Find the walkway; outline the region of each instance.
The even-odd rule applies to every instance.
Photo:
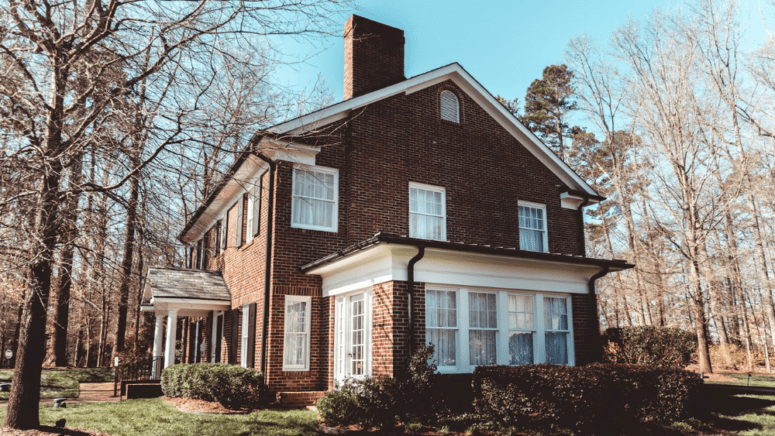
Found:
[[[114,384],[112,383],[79,383],[80,394],[78,398],[68,399],[66,403],[80,403],[103,402],[115,402],[120,401],[120,396],[113,396],[113,390]],[[53,399],[43,399],[39,402],[42,404],[53,404]],[[0,400],[0,407],[5,407],[9,400]]]

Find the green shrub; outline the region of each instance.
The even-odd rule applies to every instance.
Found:
[[[436,365],[431,361],[433,347],[419,349],[411,358],[407,375],[396,379],[387,377],[370,377],[363,380],[349,380],[337,390],[328,393],[318,402],[318,411],[321,417],[327,424],[338,426],[359,425],[364,428],[378,427],[383,428],[393,427],[397,420],[404,422],[417,422],[428,423],[433,422],[440,405],[437,384]]]
[[[171,366],[163,370],[161,382],[162,390],[166,396],[187,398],[218,402],[229,408],[254,407],[259,406],[261,398],[260,394],[263,383],[263,377],[260,372],[234,365],[215,363],[198,363],[196,364],[180,364]]]
[[[610,363],[638,364],[662,366],[679,369],[686,367],[690,363],[691,356],[697,347],[696,337],[692,334],[677,328],[669,328],[649,326],[642,327],[610,328],[603,334],[604,360]]]
[[[338,389],[328,393],[318,401],[317,407],[320,416],[327,425],[340,426],[358,425],[366,429],[376,427],[382,429],[392,427],[396,422],[396,412],[400,388],[395,379],[387,377],[368,377],[362,380],[352,379],[347,381]]]
[[[476,410],[481,419],[491,426],[512,426],[525,429],[555,429],[564,428],[588,434],[614,433],[638,422],[653,421],[670,423],[688,415],[702,381],[692,372],[640,365],[599,364],[582,367],[571,367],[548,365],[476,367],[473,380]]]

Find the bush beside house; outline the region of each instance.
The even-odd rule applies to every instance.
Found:
[[[473,427],[496,429],[543,430],[566,429],[579,434],[598,434],[617,431],[643,423],[655,422],[670,424],[691,415],[701,383],[696,374],[687,371],[654,366],[618,364],[597,364],[581,367],[571,367],[551,365],[503,366],[477,367],[466,387],[457,382],[465,380],[457,375],[438,375],[434,365],[425,363],[433,350],[423,349],[414,355],[408,374],[402,378],[370,378],[350,381],[338,390],[329,393],[317,403],[320,417],[327,425],[338,426],[358,425],[364,428],[391,428],[399,422],[438,426],[443,425],[462,429]]]
[[[695,335],[677,328],[646,326],[607,329],[602,336],[602,341],[604,349],[604,361],[611,363],[638,364],[660,366],[679,369],[685,368],[690,362],[692,355],[697,350],[697,340]]]
[[[261,372],[239,366],[217,363],[198,363],[196,364],[183,364],[173,365],[163,370],[161,384],[164,395],[171,397],[186,398],[217,402],[231,409],[250,408],[259,406],[261,402],[261,391],[263,383],[263,376]]]

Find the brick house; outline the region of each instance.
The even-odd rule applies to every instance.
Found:
[[[191,247],[187,268],[150,268],[146,282],[144,309],[157,313],[154,357],[163,355],[163,318],[184,319],[182,333],[175,322],[167,322],[166,366],[175,358],[173,337],[181,340],[184,361],[235,363],[263,370],[267,387],[286,404],[310,402],[345,378],[400,374],[414,348],[434,342],[440,373],[470,373],[476,365],[547,363],[581,365],[597,359],[598,317],[594,281],[603,275],[633,267],[623,261],[585,257],[582,210],[603,199],[497,102],[490,93],[456,62],[409,79],[404,77],[404,36],[401,30],[354,15],[345,24],[345,80],[344,101],[259,132],[187,224],[178,238]]]

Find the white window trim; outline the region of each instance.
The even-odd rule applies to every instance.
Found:
[[[252,193],[248,191],[246,209],[247,207],[246,216],[247,214],[246,225],[246,230],[247,234],[245,236],[245,243],[246,245],[252,241],[254,237],[252,229],[253,213],[253,197]]]
[[[411,189],[414,188],[435,192],[439,192],[441,194],[442,220],[441,239],[438,240],[447,241],[447,232],[446,195],[446,189],[443,187],[437,186],[414,182],[409,182],[409,188],[410,192],[409,194],[411,197]],[[435,215],[431,215],[413,212],[417,214],[436,217]],[[409,213],[409,217],[412,214],[410,205],[408,205]],[[411,226],[411,217],[409,222]],[[410,227],[410,235],[412,233]]]
[[[457,368],[461,365],[461,351],[461,344],[463,343],[461,339],[462,335],[461,320],[460,310],[461,304],[461,294],[460,289],[451,287],[433,286],[434,287],[427,288],[426,291],[434,291],[455,292],[457,320],[456,327],[454,328],[449,327],[445,328],[433,327],[428,327],[426,315],[426,333],[428,328],[451,330],[458,332],[455,336],[455,349],[458,351],[455,357],[456,365],[438,365],[437,368],[440,372],[456,372]],[[466,339],[468,336],[468,317],[466,313]],[[465,351],[466,358],[468,358],[468,350]],[[427,302],[425,307],[427,308]],[[467,344],[467,338],[465,343]]]
[[[544,301],[546,297],[566,299],[568,318],[568,340],[567,344],[568,362],[567,366],[575,366],[575,350],[574,346],[575,334],[573,327],[572,300],[569,294],[561,293],[515,290],[497,290],[486,288],[461,288],[428,284],[425,289],[436,291],[455,291],[457,300],[458,332],[456,343],[457,356],[455,356],[457,365],[453,366],[438,366],[439,373],[471,373],[476,366],[470,365],[469,346],[469,314],[468,293],[495,293],[497,307],[496,364],[501,365],[509,365],[509,358],[508,341],[509,333],[507,295],[527,295],[533,297],[534,305],[534,348],[533,352],[534,364],[546,363],[544,316]]]
[[[338,218],[339,196],[339,170],[335,168],[324,167],[320,166],[315,166],[300,164],[295,164],[292,176],[291,204],[292,210],[295,197],[293,193],[293,185],[295,184],[296,176],[296,169],[333,174],[334,176],[334,203],[332,221],[332,227],[308,225],[309,224],[294,223],[293,211],[291,218],[291,227],[304,229],[324,231],[336,233],[338,230]]]
[[[217,328],[218,318],[220,315],[220,322],[222,327],[223,325],[225,316],[223,311],[216,311],[213,315],[213,323],[211,335],[211,348],[210,363],[216,363],[216,341],[222,340],[222,338],[217,338]],[[222,330],[223,333],[223,327]]]
[[[283,371],[309,371],[311,358],[310,354],[311,332],[311,304],[312,300],[310,296],[299,296],[285,295],[284,314],[283,347]],[[288,305],[297,302],[306,302],[305,309],[305,333],[307,337],[305,355],[305,361],[303,365],[290,365],[285,362],[285,350],[288,345],[287,340],[288,321],[287,314]]]
[[[247,368],[247,356],[249,332],[249,305],[243,305],[241,308],[241,330],[240,353],[240,366]]]
[[[362,289],[336,296],[335,309],[334,366],[334,381],[336,389],[348,378],[361,379],[372,376],[373,342],[372,338],[373,332],[373,296],[370,288]],[[347,326],[350,321],[351,298],[363,297],[366,332],[364,340],[364,358],[365,364],[363,376],[346,375],[350,361],[346,357],[351,344],[351,331]],[[344,338],[338,337],[342,331]]]
[[[542,209],[544,217],[543,222],[543,252],[547,253],[549,252],[548,241],[548,217],[546,208],[545,204],[536,203],[532,202],[519,200],[518,202],[518,206],[524,206],[533,208]],[[517,220],[518,226],[519,226],[519,214]],[[530,229],[526,228],[526,230],[536,230],[534,229]],[[520,210],[516,211],[518,215]],[[519,227],[521,231],[522,227]]]

